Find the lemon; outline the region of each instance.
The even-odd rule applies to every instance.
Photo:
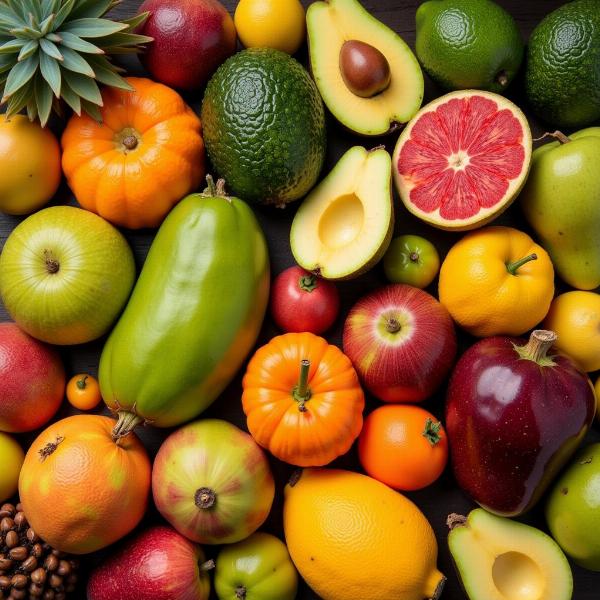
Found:
[[[304,469],[299,477],[286,486],[284,508],[284,531],[289,552],[300,574],[323,600],[410,600],[437,599],[441,593],[445,578],[436,568],[437,544],[432,528],[423,514],[409,499],[370,477],[349,471],[329,469]]]
[[[6,433],[0,432],[0,464],[2,467],[0,470],[0,503],[12,497],[17,491],[19,475],[25,456],[24,452],[15,439]]]
[[[304,10],[299,0],[240,0],[235,12],[234,20],[238,35],[243,45],[248,48],[257,47],[265,47],[277,49],[290,54],[294,54],[304,41],[306,28]]]

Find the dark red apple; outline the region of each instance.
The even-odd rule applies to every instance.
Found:
[[[351,310],[345,322],[343,334],[343,351],[349,357],[367,389],[378,398],[386,402],[418,402],[428,397],[440,386],[454,363],[457,347],[456,336],[452,320],[447,310],[433,296],[422,290],[405,284],[395,284],[378,289],[361,299]]]
[[[236,51],[236,29],[232,18],[224,6],[217,0],[145,0],[140,8],[140,12],[150,11],[150,16],[138,32],[154,38],[141,57],[142,62],[154,79],[169,86],[185,90],[194,90],[203,87],[219,65]]]
[[[151,527],[125,542],[98,567],[92,571],[87,588],[87,600],[208,600],[210,591],[210,581],[207,571],[202,568],[205,559],[201,548],[167,526],[160,525]]]
[[[478,503],[487,510],[505,516],[517,516],[531,508],[539,499],[552,480],[577,448],[591,425],[595,409],[594,393],[588,377],[566,356],[549,352],[556,337],[552,331],[533,331],[529,341],[506,337],[489,338],[478,342],[462,355],[452,375],[447,394],[446,427],[454,473],[459,485]]]
[[[0,431],[17,433],[29,431],[39,428],[49,421],[57,411],[64,397],[65,383],[65,372],[60,356],[56,350],[24,333],[15,323],[0,323]]]

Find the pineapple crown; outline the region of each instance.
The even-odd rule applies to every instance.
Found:
[[[102,121],[99,108],[103,103],[98,83],[127,90],[133,89],[119,74],[123,70],[112,63],[109,57],[113,54],[139,52],[144,44],[153,40],[149,37],[131,32],[149,17],[147,12],[119,22],[101,18],[121,0],[0,0],[0,84],[1,104],[6,104],[7,118],[26,108],[30,120],[39,119],[43,127],[46,123],[53,107],[58,110],[61,97],[78,116],[84,111],[97,120]]]

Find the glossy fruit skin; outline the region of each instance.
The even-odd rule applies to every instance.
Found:
[[[152,486],[155,505],[162,515],[177,531],[192,541],[207,544],[227,544],[237,542],[249,536],[263,524],[269,514],[274,497],[274,480],[265,454],[249,435],[228,422],[217,419],[207,419],[188,424],[171,434],[162,444],[155,459],[152,475]]]
[[[257,339],[268,302],[270,279],[268,253],[263,233],[252,211],[246,203],[238,199],[212,195],[208,193],[188,196],[170,213],[154,240],[128,305],[104,347],[100,360],[99,379],[103,399],[111,409],[132,411],[159,427],[178,425],[193,418],[214,401],[234,376]]]
[[[567,354],[586,372],[592,372],[600,369],[600,297],[597,293],[589,291],[571,291],[559,295],[553,300],[543,326],[555,330],[558,336],[556,347],[563,352]]]
[[[80,410],[90,410],[96,407],[102,401],[98,382],[93,376],[86,374],[77,374],[72,377],[67,384],[66,393],[67,399],[71,405]]]
[[[19,474],[25,457],[25,453],[17,441],[11,436],[0,431],[0,462],[2,466],[0,473],[0,503],[7,501],[17,493]]]
[[[481,89],[502,94],[518,72],[524,55],[524,45],[521,35],[513,17],[497,3],[491,0],[430,0],[419,5],[416,15],[416,53],[423,67],[436,83],[446,90],[471,89]]]
[[[141,56],[142,63],[155,80],[172,87],[184,90],[198,90],[204,86],[218,66],[234,53],[236,48],[236,31],[233,20],[224,6],[217,0],[145,0],[139,8],[139,12],[150,11],[150,16],[139,32],[154,38]]]
[[[525,233],[509,227],[494,226],[478,230],[465,236],[453,246],[442,263],[438,287],[440,302],[447,308],[455,322],[472,335],[480,337],[499,335],[521,335],[542,321],[549,309],[554,293],[554,269],[547,252]],[[523,264],[512,274],[506,266],[534,254],[536,259]]]
[[[298,584],[298,576],[284,543],[274,536],[261,532],[256,532],[246,539],[235,544],[224,547],[219,554],[216,561],[215,582],[215,590],[220,600],[238,600],[243,597],[247,600],[295,600]]]
[[[42,426],[54,416],[63,400],[65,388],[65,373],[62,361],[56,350],[24,333],[15,323],[0,323],[0,379],[2,383],[0,390],[0,431],[19,433],[34,430]]]
[[[578,128],[590,125],[600,118],[600,72],[597,67],[600,56],[600,11],[595,0],[576,0],[561,6],[546,16],[532,32],[528,45],[524,80],[527,100],[537,115],[553,125],[568,128]]]
[[[235,11],[234,20],[238,35],[242,43],[246,48],[255,47],[270,47],[290,54],[295,54],[303,43],[306,35],[305,11],[299,0],[240,0]]]
[[[546,518],[551,534],[564,551],[579,565],[593,571],[600,571],[600,541],[597,534],[600,523],[600,513],[598,509],[600,502],[599,484],[600,480],[600,444],[596,443],[583,448],[574,458],[571,463],[556,482],[549,494],[545,510]]]
[[[200,121],[192,110],[174,90],[145,78],[130,78],[126,81],[135,88],[133,92],[107,87],[103,92],[102,125],[86,114],[72,116],[62,136],[63,157],[62,166],[69,185],[80,205],[114,224],[127,228],[158,227],[174,205],[200,185],[205,172],[205,154]]]
[[[15,215],[29,214],[40,208],[52,199],[59,186],[62,174],[59,143],[50,130],[41,127],[38,122],[30,122],[25,115],[14,115],[9,120],[1,119],[0,124],[0,169],[2,176],[0,183],[0,212]]]
[[[19,495],[31,527],[47,542],[57,549],[74,554],[87,554],[110,545],[134,529],[145,514],[150,487],[151,467],[147,453],[138,438],[132,432],[115,443],[111,435],[115,421],[109,417],[97,415],[75,415],[52,424],[39,435],[28,450],[19,480]]]
[[[405,405],[388,405],[377,408],[367,417],[359,439],[358,451],[360,463],[370,476],[397,490],[410,491],[421,489],[433,483],[442,474],[448,459],[448,446],[446,434],[440,422],[429,412],[417,406]],[[429,438],[423,434],[428,431]]]
[[[412,235],[403,235],[393,239],[383,259],[384,270],[387,278],[391,283],[402,283],[423,289],[433,282],[439,271],[440,265],[439,255],[434,245],[428,240],[420,236]]]
[[[368,600],[395,599],[410,600],[437,599],[446,580],[436,567],[437,543],[433,530],[424,516],[409,499],[370,477],[349,471],[330,469],[303,469],[298,480],[294,479],[286,486],[283,515],[285,536],[289,552],[301,576],[320,597],[329,600]]]
[[[359,300],[351,309],[344,324],[343,337],[343,348],[355,367],[365,387],[379,399],[385,402],[419,402],[430,396],[438,388],[453,366],[457,348],[456,335],[452,321],[447,311],[433,296],[417,288],[402,284],[393,284],[378,289]],[[398,331],[392,325],[399,326]]]
[[[92,213],[72,206],[53,206],[33,214],[19,224],[10,234],[0,256],[0,295],[7,310],[19,327],[35,338],[56,345],[69,345],[89,342],[105,334],[116,320],[126,302],[134,283],[135,265],[132,251],[123,235],[103,219]]]
[[[210,581],[208,572],[198,567],[205,562],[204,553],[198,545],[194,544],[168,526],[158,525],[144,530],[129,539],[116,549],[97,567],[91,572],[87,586],[87,600],[180,600],[208,600],[210,592]]]
[[[258,349],[250,361],[243,379],[242,407],[247,417],[247,426],[254,439],[276,457],[290,464],[304,467],[325,465],[348,451],[359,434],[363,424],[364,395],[356,373],[348,357],[324,339],[308,332],[287,334],[275,337],[267,344]],[[308,392],[304,401],[294,396],[299,383],[301,363],[308,359]]]
[[[515,347],[527,344],[522,338],[494,337],[479,341],[464,353],[454,369],[448,388],[445,419],[454,474],[461,488],[485,509],[503,516],[518,516],[534,506],[558,472],[574,453],[591,425],[595,410],[595,398],[588,379],[567,356],[550,351],[549,356],[554,364],[541,365],[532,360],[521,358]]]
[[[328,330],[334,323],[339,313],[340,299],[338,290],[334,283],[317,277],[313,274],[297,266],[293,266],[280,273],[273,282],[271,292],[271,315],[277,326],[285,332],[310,332],[318,335]]]

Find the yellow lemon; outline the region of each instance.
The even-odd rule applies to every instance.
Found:
[[[441,593],[445,578],[436,568],[437,544],[432,528],[426,518],[409,499],[370,477],[349,471],[329,469],[306,469],[286,486],[284,508],[284,530],[289,552],[300,574],[323,600],[410,600],[437,599]]]
[[[584,371],[590,372],[600,369],[600,295],[594,292],[586,291],[571,291],[558,296],[553,300],[548,314],[542,327],[555,331],[558,337],[555,346],[575,360]]]
[[[0,470],[0,503],[12,497],[17,491],[19,475],[25,456],[24,452],[15,439],[6,433],[0,432],[0,464],[2,467]]]
[[[257,47],[263,47],[274,48],[293,55],[304,42],[306,27],[304,10],[299,0],[240,0],[235,12],[234,20],[238,35],[243,45],[248,48]]]

